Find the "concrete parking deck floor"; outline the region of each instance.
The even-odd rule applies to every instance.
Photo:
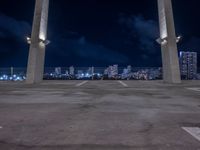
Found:
[[[11,83],[0,82],[0,150],[95,150],[200,150],[200,141],[196,138],[181,128],[183,127],[200,127],[200,81],[189,81],[182,84],[174,85],[163,84],[162,81],[68,81],[46,81],[37,85],[28,85],[21,83]]]

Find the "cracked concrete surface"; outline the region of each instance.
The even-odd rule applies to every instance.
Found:
[[[129,86],[125,87],[116,81],[90,81],[79,87],[75,87],[82,81],[44,81],[43,83],[35,85],[29,85],[22,83],[0,82],[0,127],[0,150],[67,150],[134,150],[200,150],[200,142],[182,130],[181,127],[185,126],[192,127],[200,127],[200,92],[187,89],[189,88],[200,88],[200,81],[188,81],[181,84],[174,85],[164,84],[160,81],[122,81]]]

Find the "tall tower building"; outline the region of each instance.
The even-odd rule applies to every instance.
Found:
[[[197,73],[197,53],[195,52],[185,52],[181,51],[180,54],[179,60],[180,62],[181,74],[182,78],[187,79],[194,79]]]
[[[114,66],[109,66],[108,69],[108,76],[109,78],[113,78],[117,76],[118,74],[118,65],[112,65]]]
[[[112,68],[112,74],[113,76],[117,76],[118,74],[118,65],[113,65]]]
[[[128,73],[131,73],[132,71],[132,66],[128,65],[130,66],[127,66]]]
[[[57,75],[61,75],[62,73],[62,68],[60,67],[56,67],[55,70],[55,74]]]
[[[72,65],[69,69],[69,74],[73,76],[74,74],[75,76],[75,69]]]

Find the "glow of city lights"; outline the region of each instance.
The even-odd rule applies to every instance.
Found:
[[[89,73],[85,73],[87,74],[84,76],[89,77],[90,76]]]

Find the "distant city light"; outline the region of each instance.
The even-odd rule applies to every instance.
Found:
[[[89,80],[161,80],[162,78],[162,68],[156,67],[158,68],[135,68],[129,65],[130,66],[124,67],[120,67],[117,65],[112,65],[110,66],[97,68],[99,67],[78,68],[74,67],[64,68],[60,67],[52,68],[45,68],[44,79],[45,80],[84,80],[82,79]],[[180,66],[182,71],[182,76],[191,75],[185,79],[200,79],[200,74],[197,72],[196,74],[197,66],[197,54],[193,52],[191,52],[186,55],[185,56],[186,52],[180,52]],[[15,72],[16,68],[15,68],[10,69],[9,67],[7,72],[6,73],[4,68],[2,73],[0,67],[0,81],[22,81],[26,80],[26,69]],[[185,62],[185,59],[191,57],[191,61],[191,62],[195,62],[193,66],[190,62],[187,66],[191,66],[185,72],[185,64],[181,62]],[[183,74],[186,72],[188,74]],[[192,65],[192,70],[191,68]]]

